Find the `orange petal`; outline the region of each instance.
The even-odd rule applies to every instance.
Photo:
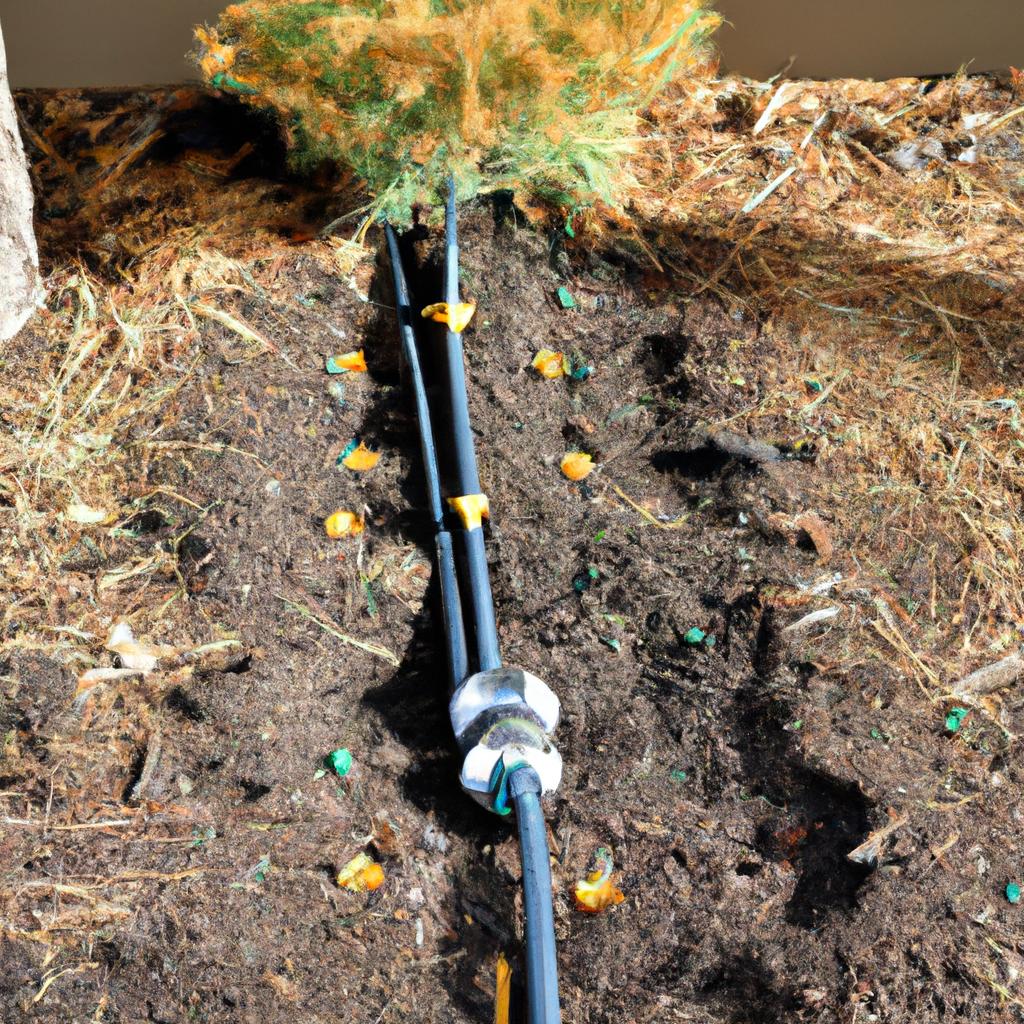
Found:
[[[360,877],[362,883],[367,891],[372,891],[380,887],[385,882],[385,873],[383,867],[378,863],[373,863],[361,872]]]
[[[353,372],[367,372],[367,365],[364,354],[364,349],[350,352],[334,356],[333,361],[337,367]]]
[[[579,912],[596,914],[624,901],[625,897],[621,890],[614,886],[609,877],[600,882],[584,881],[576,882],[575,893],[576,908]]]
[[[338,510],[325,520],[325,531],[328,537],[335,539],[358,535],[364,528],[363,518],[355,513],[344,510]]]
[[[382,866],[374,861],[367,853],[361,853],[349,861],[337,876],[337,882],[339,886],[354,892],[372,891],[380,887],[385,882],[385,874]]]
[[[593,459],[590,454],[579,452],[571,452],[565,454],[561,462],[561,470],[568,479],[578,481],[585,479],[594,469]]]
[[[542,376],[548,379],[557,379],[565,374],[564,359],[563,353],[547,349],[541,349],[535,356],[531,364],[538,372]]]
[[[354,471],[361,472],[370,470],[375,466],[381,457],[380,453],[371,451],[361,441],[358,446],[344,458],[343,463],[346,467]]]

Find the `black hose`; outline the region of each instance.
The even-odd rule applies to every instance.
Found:
[[[528,766],[513,771],[509,778],[508,791],[515,809],[520,839],[524,894],[528,1024],[560,1024],[561,1018],[558,993],[558,978],[551,889],[551,878],[545,821],[540,801],[541,783],[535,771]]]
[[[464,355],[461,334],[448,328],[446,342],[446,365],[454,450],[456,486],[460,495],[476,494],[481,492],[469,415],[464,366]],[[444,299],[452,316],[460,300],[459,277],[459,253],[454,183],[450,181],[446,215],[445,293]]]
[[[429,507],[436,531],[435,546],[440,585],[443,621],[449,664],[451,688],[455,688],[466,678],[468,671],[468,653],[451,535],[444,527],[444,510],[437,453],[428,399],[416,342],[409,291],[404,273],[396,234],[390,225],[384,225],[394,279],[397,312],[404,357],[412,379]]]
[[[481,491],[470,421],[461,334],[448,328],[446,339],[446,368],[448,397],[451,420],[456,492],[458,496],[475,495]],[[472,617],[476,651],[476,669],[482,672],[502,666],[482,528],[474,528],[463,532],[469,603]],[[446,219],[445,300],[452,316],[459,302],[459,254],[454,181],[450,179]]]

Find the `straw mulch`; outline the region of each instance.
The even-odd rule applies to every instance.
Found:
[[[1024,485],[1020,329],[1024,290],[1024,88],[1017,72],[1006,78],[958,76],[942,80],[755,82],[732,78],[667,100],[649,112],[650,145],[639,175],[649,187],[633,201],[633,223],[614,227],[691,294],[712,291],[741,319],[757,316],[770,356],[734,347],[724,367],[694,368],[714,397],[706,402],[712,420],[729,408],[731,428],[810,449],[824,471],[815,499],[847,564],[840,581],[813,599],[805,586],[797,598],[807,606],[843,609],[813,649],[823,666],[897,666],[937,699],[964,672],[1018,647],[1024,622],[1021,498]]]
[[[730,345],[722,362],[685,368],[699,384],[694,413],[751,433],[813,457],[824,470],[809,500],[843,566],[764,599],[811,610],[839,609],[809,651],[823,666],[896,665],[937,701],[961,674],[1017,646],[1024,623],[1021,390],[1017,337],[1024,261],[1020,257],[1024,196],[1023,95],[1019,79],[959,77],[940,81],[755,83],[731,78],[662,100],[649,114],[649,143],[634,170],[648,187],[631,198],[631,220],[577,211],[569,221],[568,247],[592,247],[599,227],[650,267],[651,299],[684,302],[697,293],[716,293],[739,320],[754,318],[771,347]],[[295,299],[274,288],[280,266],[300,252],[348,280],[368,271],[362,239],[317,238],[318,227],[366,200],[314,183],[281,196],[278,181],[231,176],[259,148],[249,139],[214,155],[207,145],[162,152],[175,119],[209,101],[187,89],[121,97],[71,92],[20,97],[41,205],[43,251],[49,262],[49,302],[30,333],[6,353],[1,385],[0,500],[5,519],[0,559],[6,649],[45,653],[80,673],[110,660],[103,646],[111,623],[120,616],[181,650],[217,641],[188,620],[179,544],[164,544],[115,566],[119,537],[138,534],[138,515],[158,504],[171,519],[189,499],[148,483],[159,460],[188,457],[185,443],[164,440],[176,414],[175,397],[198,363],[204,331],[229,359],[287,358],[270,339],[286,326]]]

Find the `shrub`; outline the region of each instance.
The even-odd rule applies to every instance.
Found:
[[[227,7],[215,28],[198,28],[199,62],[208,81],[278,115],[285,128],[295,164],[304,169],[332,159],[352,167],[387,215],[406,221],[415,202],[436,202],[451,171],[461,199],[482,191],[513,188],[525,202],[540,199],[565,207],[603,199],[613,203],[629,180],[624,158],[638,146],[639,110],[668,83],[693,72],[707,60],[706,37],[721,20],[707,9],[703,0],[351,0],[250,0]]]

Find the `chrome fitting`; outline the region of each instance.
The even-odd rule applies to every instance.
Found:
[[[560,709],[558,698],[541,679],[523,670],[503,667],[474,674],[456,690],[450,702],[450,714],[456,738],[465,756],[461,776],[461,783],[465,791],[484,806],[501,814],[508,813],[506,780],[513,769],[529,764],[541,780],[542,792],[555,792],[561,780],[562,760],[549,738],[559,723]]]

